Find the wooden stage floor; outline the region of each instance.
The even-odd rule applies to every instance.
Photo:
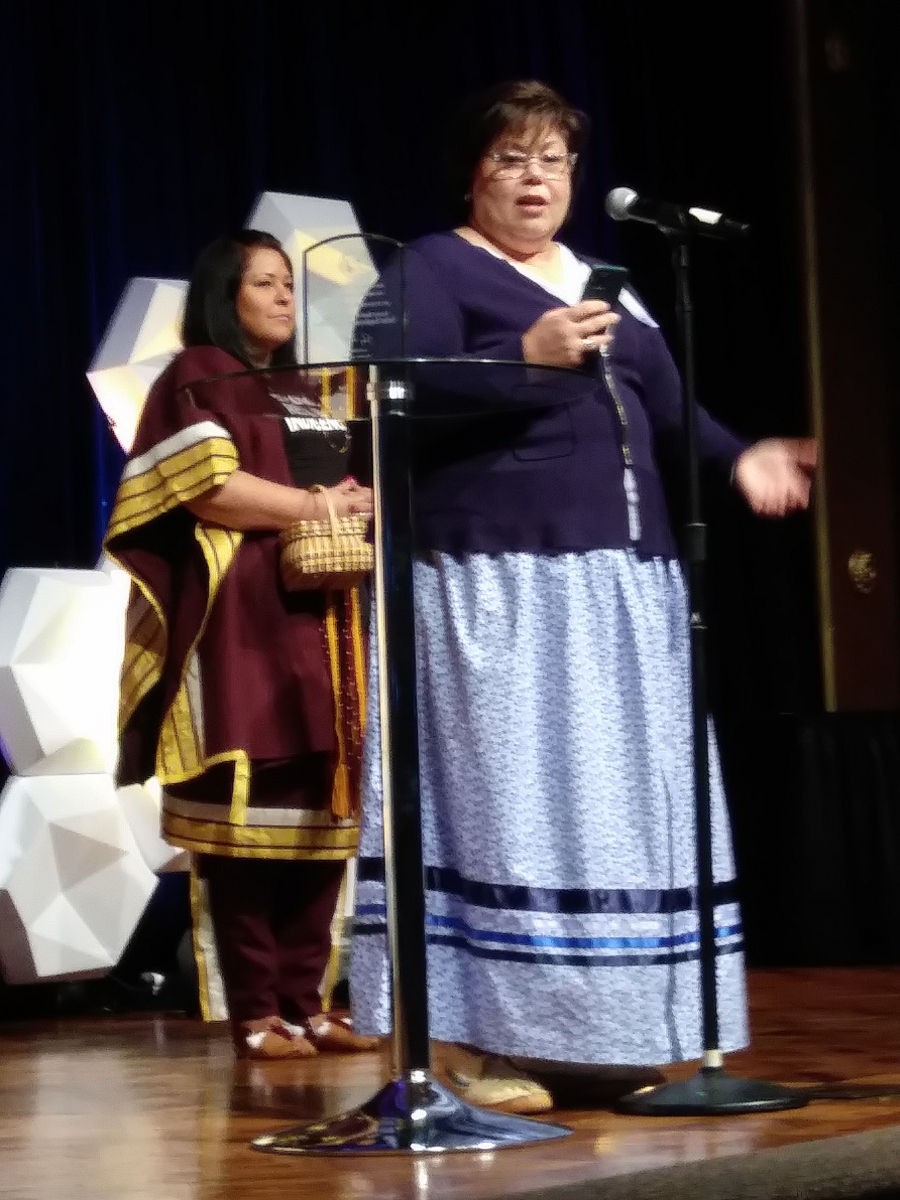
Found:
[[[26,1200],[215,1200],[314,1197],[318,1200],[425,1200],[515,1195],[532,1190],[776,1147],[900,1124],[900,968],[760,971],[751,975],[754,1044],[727,1062],[732,1073],[806,1085],[859,1084],[862,1098],[817,1099],[805,1109],[777,1114],[718,1118],[636,1118],[585,1105],[560,1109],[553,1118],[574,1127],[574,1137],[490,1154],[460,1154],[431,1158],[286,1158],[252,1151],[247,1142],[258,1133],[338,1111],[371,1095],[385,1068],[378,1055],[270,1064],[234,1062],[224,1029],[176,1017],[119,1018],[0,1024],[0,1196]],[[898,1094],[878,1097],[866,1091],[893,1084]],[[693,1072],[684,1067],[666,1072],[670,1078]]]

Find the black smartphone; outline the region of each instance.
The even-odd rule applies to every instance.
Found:
[[[591,269],[580,300],[599,300],[604,301],[612,307],[616,304],[621,290],[627,282],[629,273],[627,268],[613,265],[593,265]]]

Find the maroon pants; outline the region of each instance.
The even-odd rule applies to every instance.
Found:
[[[340,861],[279,861],[200,855],[197,861],[198,872],[207,882],[209,903],[230,1018],[241,1022],[276,1015],[298,1024],[322,1011],[319,989],[331,948],[330,924],[335,910],[345,864]]]

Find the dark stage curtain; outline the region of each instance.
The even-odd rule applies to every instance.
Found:
[[[390,0],[334,0],[330,4],[223,0],[215,7],[189,0],[177,7],[86,1],[75,6],[18,5],[18,21],[0,45],[4,163],[1,211],[7,231],[8,287],[3,290],[0,326],[4,363],[0,399],[0,565],[87,565],[95,559],[122,460],[82,375],[127,281],[134,275],[185,277],[196,251],[213,237],[243,223],[256,195],[264,189],[347,197],[367,230],[408,238],[445,224],[437,184],[444,131],[462,96],[502,78],[535,76],[549,81],[592,116],[594,127],[585,181],[567,236],[575,247],[629,263],[637,286],[671,332],[672,291],[666,247],[651,229],[617,226],[602,215],[602,197],[612,185],[627,182],[645,192],[720,208],[751,221],[755,238],[747,248],[699,247],[696,283],[701,393],[713,411],[749,437],[804,429],[789,122],[782,5],[764,2],[745,14],[740,41],[709,25],[718,5],[673,6],[648,0],[504,0],[417,7]],[[727,655],[726,685],[779,708],[817,702],[809,522],[799,517],[778,528],[752,521],[722,488],[715,498],[723,596],[714,576],[714,597],[724,641],[739,638],[739,653]],[[780,632],[786,610],[796,619],[787,637]]]
[[[893,713],[793,714],[741,717],[732,712],[722,716],[719,729],[725,772],[728,779],[736,848],[742,871],[742,894],[748,957],[752,963],[771,966],[826,966],[900,963],[900,715]]]
[[[665,243],[651,229],[614,225],[601,214],[607,189],[626,182],[646,194],[715,208],[750,222],[754,236],[745,247],[698,246],[695,278],[700,394],[709,408],[747,438],[806,431],[791,101],[784,2],[775,0],[737,6],[638,0],[459,0],[451,5],[409,5],[398,0],[338,0],[280,3],[270,0],[126,4],[88,0],[66,5],[9,0],[0,45],[0,198],[7,286],[0,290],[0,565],[93,564],[122,460],[83,376],[128,278],[138,275],[185,277],[199,247],[242,222],[262,189],[351,199],[364,229],[405,239],[445,224],[437,185],[443,130],[468,92],[507,77],[542,77],[590,114],[594,125],[585,182],[566,238],[577,248],[629,264],[638,288],[672,335],[672,286]],[[716,708],[743,726],[742,744],[767,754],[778,713],[815,713],[820,706],[811,524],[805,515],[770,524],[752,519],[723,482],[710,482],[712,643]],[[888,4],[864,3],[885,81]],[[737,805],[755,803],[739,753],[728,755]],[[840,739],[814,755],[821,783],[831,755],[851,752]],[[814,822],[818,782],[804,776],[804,811]]]

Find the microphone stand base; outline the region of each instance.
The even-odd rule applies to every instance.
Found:
[[[809,1101],[808,1093],[760,1080],[745,1079],[728,1075],[720,1068],[702,1068],[697,1074],[687,1080],[643,1088],[617,1100],[616,1108],[629,1114],[650,1116],[709,1115],[735,1115],[786,1110],[805,1106]]]
[[[569,1127],[470,1106],[423,1070],[412,1070],[389,1082],[363,1105],[325,1120],[309,1122],[255,1138],[250,1145],[264,1152],[292,1155],[424,1155],[457,1151],[484,1152],[564,1137],[573,1132]]]

